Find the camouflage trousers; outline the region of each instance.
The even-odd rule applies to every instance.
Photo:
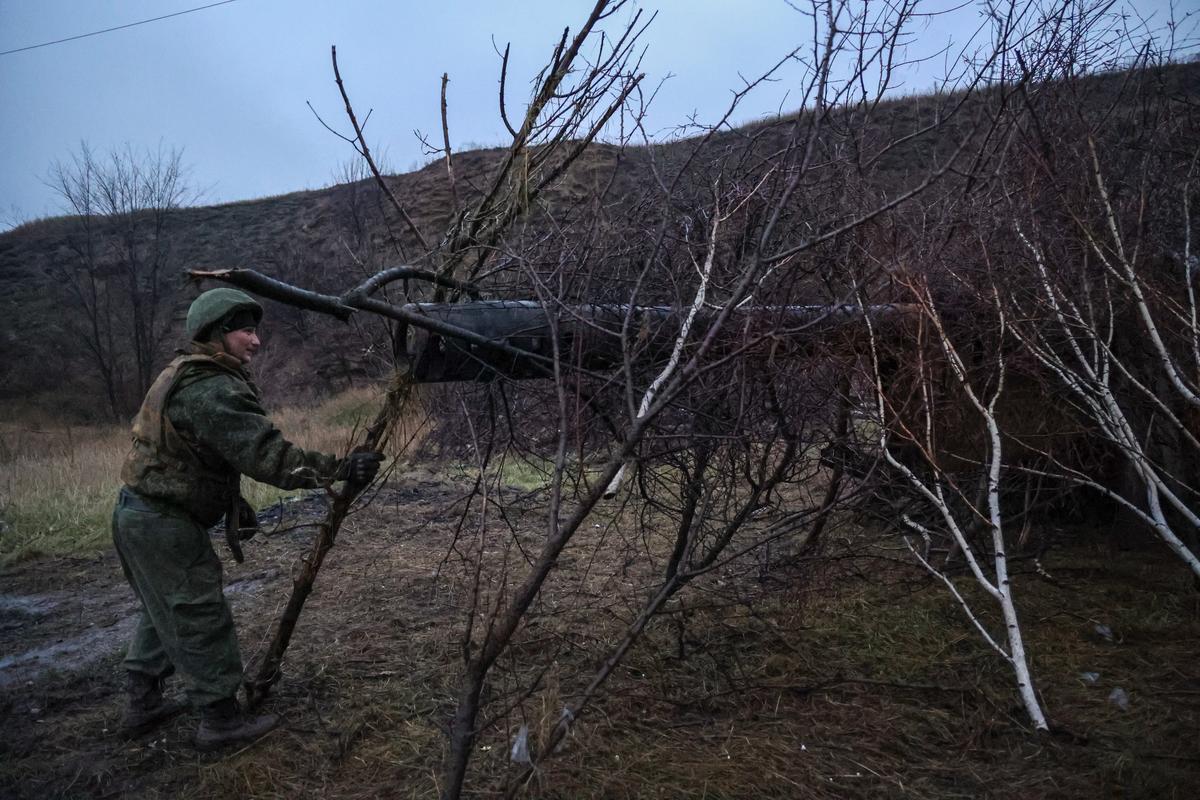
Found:
[[[127,488],[122,488],[113,516],[113,540],[125,575],[141,604],[141,615],[123,663],[127,670],[162,679],[178,669],[188,681],[188,695],[197,707],[235,696],[242,680],[242,664],[231,611],[223,593],[221,564],[203,527],[184,512],[144,498]]]

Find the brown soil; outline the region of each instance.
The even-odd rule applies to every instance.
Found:
[[[124,742],[115,734],[124,708],[120,654],[136,622],[137,605],[112,552],[92,558],[52,558],[21,564],[4,572],[0,600],[0,709],[6,730],[0,748],[0,797],[95,796],[175,796],[192,786],[196,768],[230,755],[196,756],[189,743],[197,719],[193,713],[140,740]],[[385,623],[389,640],[435,624],[424,612],[432,569],[424,560],[405,558],[413,550],[432,557],[447,542],[441,516],[455,496],[449,486],[418,478],[404,489],[381,492],[367,509],[349,520],[311,598],[291,651],[302,675],[287,674],[273,707],[287,718],[289,735],[337,739],[340,730],[312,730],[323,727],[314,687],[325,685],[320,666],[305,657],[319,655],[354,673],[375,662],[373,655],[387,644],[365,634],[370,627]],[[263,516],[265,533],[246,545],[246,563],[226,562],[226,592],[238,621],[243,654],[248,664],[265,644],[290,588],[289,570],[307,548],[322,503],[320,499]],[[398,503],[404,503],[403,524],[383,531],[374,520],[384,510],[391,517]],[[374,673],[390,675],[385,658]],[[214,535],[213,546],[224,555],[222,538]],[[183,692],[178,679],[169,691]]]
[[[839,571],[840,594],[769,581],[751,608],[716,603],[701,591],[687,612],[655,626],[610,682],[608,696],[578,723],[564,749],[536,773],[526,792],[537,797],[1194,797],[1200,781],[1200,630],[1194,593],[1170,563],[1138,556],[1107,574],[1073,551],[1046,561],[1055,582],[1037,584],[1025,576],[1025,618],[1041,691],[1058,732],[1042,738],[1028,732],[1004,665],[978,643],[940,592],[857,581]],[[434,797],[454,701],[466,594],[447,555],[464,487],[413,473],[383,491],[346,525],[317,582],[268,709],[284,715],[284,725],[251,747],[200,755],[189,744],[197,717],[187,714],[142,739],[124,742],[115,733],[122,711],[120,652],[136,609],[114,558],[40,560],[13,567],[2,576],[0,607],[0,797]],[[502,666],[496,689],[523,683],[522,662],[535,672],[551,640],[575,633],[580,649],[560,648],[534,699],[503,715],[482,735],[471,779],[471,796],[497,796],[506,781],[514,736],[527,724],[534,742],[560,714],[566,675],[586,678],[595,662],[587,643],[613,640],[605,616],[587,630],[540,621]],[[290,570],[309,542],[317,503],[285,514],[279,530],[247,544],[247,564],[227,566],[226,579],[248,662],[263,648],[288,590]],[[536,519],[508,519],[521,533],[536,537]],[[595,608],[612,608],[606,597],[595,597]],[[1109,699],[1119,687],[1129,703]]]

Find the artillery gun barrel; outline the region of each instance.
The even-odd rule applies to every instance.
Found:
[[[670,306],[632,306],[625,304],[588,304],[545,306],[529,299],[456,303],[416,303],[406,305],[404,310],[469,331],[532,355],[526,357],[453,338],[412,325],[408,335],[408,351],[414,358],[414,376],[418,382],[485,381],[501,376],[511,379],[545,378],[557,336],[559,358],[566,363],[592,371],[608,371],[621,365],[626,358],[640,366],[659,364],[669,356],[684,322],[686,310]],[[720,336],[720,346],[749,343],[752,351],[770,343],[772,353],[778,353],[780,343],[795,354],[822,344],[844,349],[864,332],[863,309],[856,305],[790,305],[786,306],[745,306],[734,311],[726,321]],[[914,317],[916,307],[905,304],[868,305],[865,312],[880,325]],[[699,311],[690,336],[694,340],[704,335],[719,316],[719,308]]]

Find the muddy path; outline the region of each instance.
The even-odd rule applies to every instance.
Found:
[[[67,676],[81,673],[112,657],[126,644],[138,619],[139,605],[123,576],[115,552],[109,550],[89,558],[44,558],[0,572],[0,690],[11,690],[40,681],[52,673]],[[287,589],[290,565],[301,555],[312,535],[312,524],[320,519],[326,507],[322,497],[314,495],[306,499],[265,509],[258,515],[263,534],[247,545],[248,560],[240,565],[230,560],[220,531],[211,531],[213,547],[224,560],[226,595],[237,616],[258,616]],[[402,489],[387,489],[371,499],[378,512],[403,501],[409,518],[430,502],[453,501],[453,489],[434,481],[417,479]],[[357,522],[371,525],[372,510],[368,505]],[[352,544],[338,550],[352,559],[359,554]],[[412,530],[427,527],[430,508],[426,508],[420,524]]]
[[[193,711],[142,740],[126,741],[116,735],[124,703],[122,653],[140,611],[113,551],[86,558],[42,558],[0,572],[0,714],[5,732],[0,739],[0,797],[113,796],[175,796],[186,791],[197,766],[222,758],[196,754],[189,743],[198,719]],[[437,627],[432,620],[446,610],[422,595],[418,603],[401,599],[424,588],[446,547],[446,532],[460,488],[419,475],[379,492],[361,512],[350,517],[307,605],[284,672],[320,673],[309,657],[370,666],[386,673],[373,655],[384,642],[354,633],[387,606],[408,609],[399,629]],[[260,514],[264,533],[247,543],[245,564],[234,564],[218,535],[212,541],[224,561],[226,593],[233,609],[247,666],[270,637],[272,625],[289,594],[291,568],[306,551],[324,504],[320,497]],[[288,691],[297,691],[284,680],[276,710],[288,715]],[[172,678],[167,692],[181,696],[183,687],[180,678]],[[429,607],[427,616],[410,613],[419,606]]]
[[[123,578],[114,554],[106,553],[92,559],[50,559],[0,575],[0,654],[0,690],[10,690],[40,681],[52,672],[70,676],[85,671],[113,655],[126,644],[138,619],[138,603]],[[239,574],[226,581],[226,593],[236,613],[244,612],[262,602],[263,595],[272,590],[283,573],[277,566]],[[214,537],[214,547],[221,543]]]
[[[751,606],[721,603],[713,586],[652,628],[524,796],[561,798],[758,797],[838,799],[848,797],[1192,798],[1200,784],[1200,601],[1167,561],[1147,553],[1114,566],[1083,549],[1047,558],[1055,583],[1022,577],[1030,639],[1038,644],[1037,678],[1060,734],[1037,738],[1023,725],[1011,683],[994,654],[964,630],[960,610],[943,595],[853,577],[859,572],[831,572],[820,594],[804,601],[805,583],[763,582]],[[485,540],[480,519],[462,512],[468,485],[424,472],[398,477],[348,520],[310,596],[267,709],[284,717],[280,727],[251,746],[201,755],[190,743],[199,718],[189,712],[141,739],[123,740],[116,733],[125,703],[120,654],[138,611],[114,555],[31,561],[0,573],[0,798],[437,798],[449,723],[458,699],[467,619],[486,625],[486,615],[471,609],[474,580],[468,548],[487,547],[486,557],[520,577],[545,530],[536,497],[516,492],[506,496]],[[557,594],[536,609],[494,673],[490,708],[499,709],[477,741],[470,797],[500,796],[511,774],[514,741],[557,723],[570,692],[585,683],[622,632],[638,595],[638,570],[597,526],[587,529],[596,548],[565,554],[556,568]],[[315,501],[263,516],[269,531],[247,544],[243,566],[226,559],[225,579],[247,665],[264,650],[289,591],[291,570],[307,548],[322,505]],[[527,686],[540,692],[522,705]],[[183,693],[177,676],[168,691]],[[1118,687],[1127,704],[1112,701]]]

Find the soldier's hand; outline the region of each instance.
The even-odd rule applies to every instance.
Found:
[[[378,473],[381,463],[384,457],[382,453],[371,451],[353,452],[345,459],[339,471],[338,477],[356,485],[364,486],[370,483]]]

